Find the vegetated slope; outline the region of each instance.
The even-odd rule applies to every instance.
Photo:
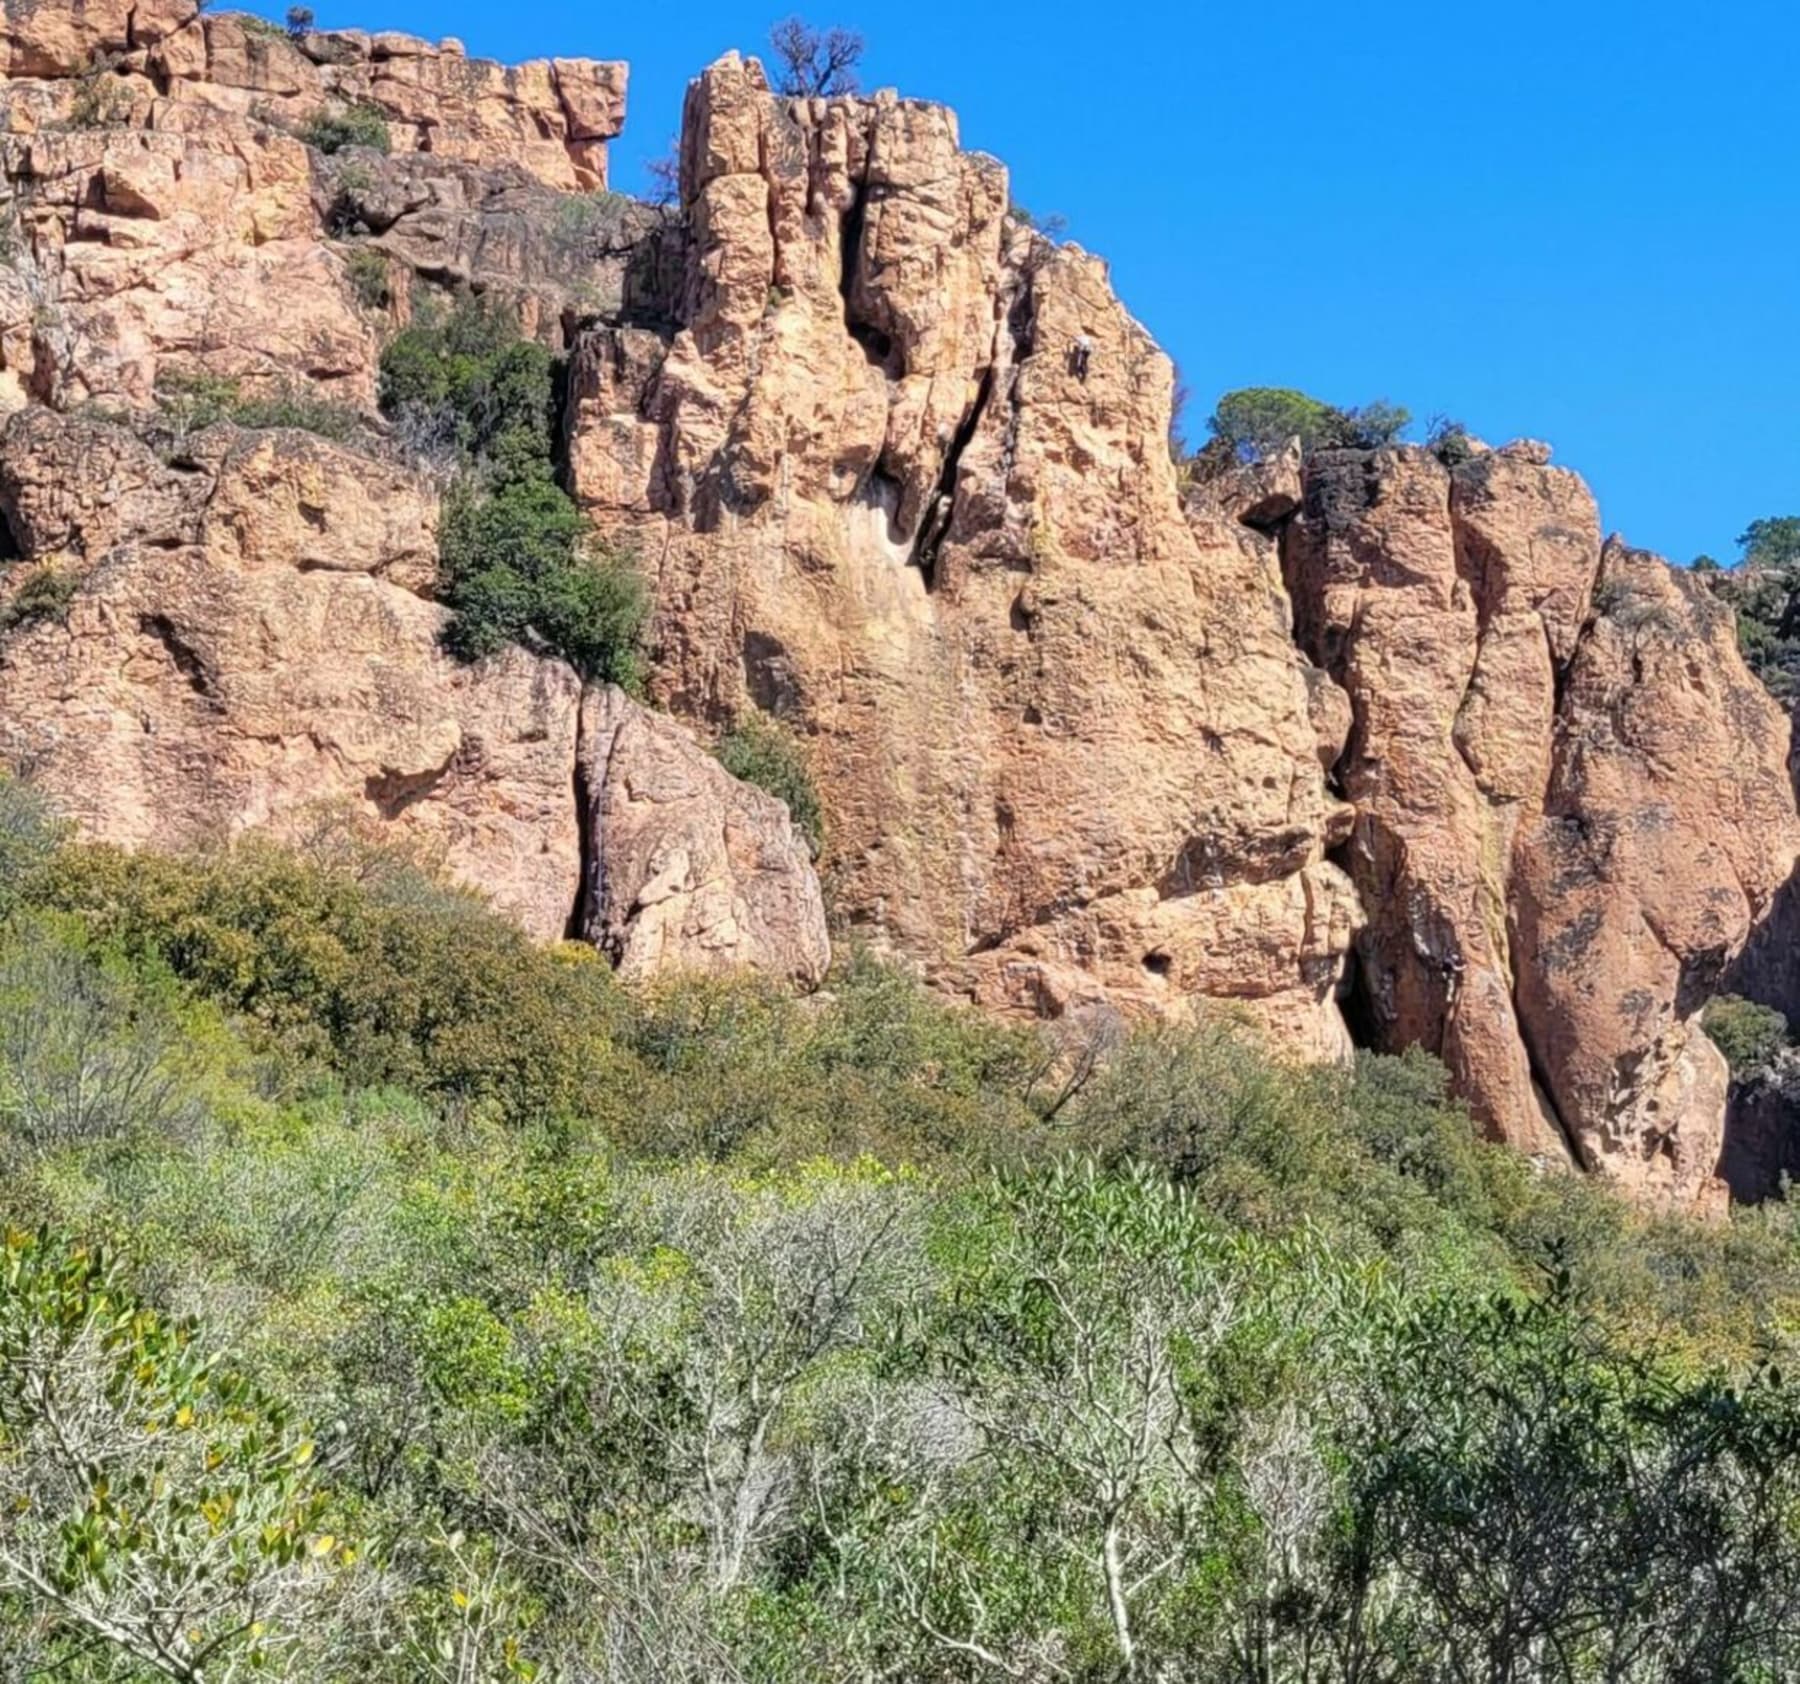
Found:
[[[234,1677],[1025,1678],[1440,1678],[1474,1654],[1498,1678],[1606,1679],[1629,1644],[1634,1677],[1671,1680],[1792,1665],[1796,1576],[1791,1400],[1754,1355],[1785,1334],[1800,1292],[1790,1221],[1777,1207],[1720,1225],[1638,1215],[1605,1191],[1478,1142],[1428,1059],[1363,1056],[1352,1070],[1282,1067],[1227,1025],[1142,1030],[1097,1071],[1054,1060],[1034,1033],[992,1026],[867,959],[849,960],[814,1004],[745,977],[624,989],[585,946],[546,949],[404,858],[340,832],[303,857],[267,846],[175,859],[60,842],[27,790],[0,784],[7,908],[0,930],[0,1194],[8,1224],[0,1299],[0,1641],[29,1677]]]

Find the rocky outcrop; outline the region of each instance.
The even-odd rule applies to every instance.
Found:
[[[992,1007],[1055,1014],[1104,1005],[1183,1012],[1203,1000],[1238,1003],[1300,1056],[1333,1056],[1346,1045],[1333,994],[1357,912],[1346,879],[1324,856],[1351,819],[1324,787],[1306,664],[1293,652],[1280,583],[1247,535],[1226,520],[1184,521],[1167,446],[1171,365],[1112,295],[1103,263],[1072,247],[1053,247],[1009,215],[1004,169],[961,148],[948,111],[894,98],[789,103],[771,96],[759,66],[727,58],[691,88],[682,143],[686,263],[664,302],[667,326],[598,328],[578,348],[568,440],[574,489],[598,523],[638,543],[657,579],[655,695],[678,713],[713,721],[762,707],[805,733],[828,811],[835,904],[859,935],[918,961],[939,984]]]
[[[829,940],[809,850],[781,802],[732,778],[682,725],[631,702],[615,687],[592,689],[583,702],[577,788],[594,868],[585,883],[578,931],[611,957],[621,975],[634,979],[671,968],[727,970],[746,964],[809,986],[821,980],[829,963]]]
[[[606,145],[623,127],[628,69],[623,63],[564,58],[508,66],[469,57],[454,39],[435,44],[396,32],[329,31],[295,35],[248,13],[205,14],[200,0],[13,0],[0,23],[0,73],[11,82],[7,128],[17,132],[60,120],[88,124],[135,104],[165,102],[206,107],[297,130],[318,114],[360,104],[383,114],[394,150],[521,169],[550,187],[583,190],[606,186]]]
[[[1303,507],[1283,536],[1283,556],[1304,647],[1347,688],[1356,718],[1338,775],[1359,816],[1347,859],[1370,917],[1358,940],[1358,1000],[1377,1045],[1421,1044],[1443,1057],[1459,1089],[1495,1135],[1543,1159],[1565,1154],[1657,1203],[1716,1203],[1727,1073],[1695,1014],[1791,869],[1800,838],[1785,774],[1786,725],[1741,665],[1728,621],[1696,586],[1655,559],[1601,541],[1591,496],[1575,475],[1549,466],[1547,448],[1523,443],[1476,456],[1451,471],[1422,449],[1326,452],[1307,465]]]
[[[0,169],[10,194],[11,257],[0,269],[0,409],[31,400],[54,406],[149,406],[162,377],[194,375],[308,386],[319,396],[367,406],[373,401],[378,339],[346,281],[344,255],[322,239],[307,149],[292,137],[240,117],[166,108],[155,114],[170,127],[65,129],[0,139]]]
[[[1342,1057],[1351,1040],[1437,1052],[1489,1131],[1543,1162],[1575,1162],[1660,1205],[1715,1205],[1726,1075],[1695,1014],[1719,982],[1793,1009],[1796,821],[1785,723],[1740,665],[1725,617],[1663,565],[1602,539],[1589,493],[1539,445],[1334,452],[1172,466],[1169,362],[1119,303],[1099,259],[1041,237],[1010,209],[1004,168],[962,148],[950,112],[902,99],[781,100],[754,63],[727,57],[689,90],[679,204],[663,212],[598,192],[625,95],[623,66],[563,59],[507,69],[402,36],[286,33],[183,1],[63,6],[15,5],[0,26],[0,411],[18,411],[0,438],[0,621],[38,605],[0,640],[0,760],[32,770],[92,835],[158,847],[309,826],[318,806],[346,807],[430,850],[541,936],[591,939],[626,973],[749,965],[810,985],[829,957],[817,875],[780,804],[726,776],[702,739],[752,709],[778,716],[802,739],[827,812],[826,870],[846,929],[983,1007],[1040,1016],[1241,1012],[1297,1058]],[[565,424],[569,486],[607,536],[637,546],[654,591],[652,699],[686,726],[521,650],[471,668],[445,657],[434,583],[436,496],[374,414],[379,344],[435,289],[476,291],[571,357]],[[196,430],[178,394],[298,393],[357,449],[286,431]],[[392,152],[307,148],[309,123],[366,107],[383,115]],[[1738,1183],[1787,1158],[1764,1109],[1725,1165]]]
[[[1520,948],[1520,1005],[1561,1113],[1575,1122],[1585,1164],[1634,1188],[1684,1204],[1701,1199],[1718,1163],[1728,1073],[1722,1056],[1699,1028],[1698,1014],[1793,870],[1800,837],[1787,771],[1788,721],[1739,660],[1732,617],[1694,577],[1614,541],[1604,551],[1595,592],[1600,611],[1582,639],[1569,672],[1543,817],[1522,851],[1514,914]]]
[[[214,844],[252,830],[299,838],[339,810],[391,828],[546,940],[589,931],[634,971],[741,964],[814,981],[825,965],[822,904],[808,853],[776,801],[735,784],[696,741],[614,692],[587,695],[568,666],[515,649],[473,667],[456,663],[439,648],[445,611],[423,595],[435,570],[435,499],[409,475],[304,433],[207,430],[177,464],[164,464],[125,429],[32,411],[16,417],[0,437],[0,504],[17,558],[7,568],[0,606],[49,568],[80,583],[64,614],[13,629],[0,644],[0,762],[28,771],[85,833],[125,845],[176,849]]]
[[[605,143],[623,123],[624,66],[560,59],[507,68],[404,36],[338,32],[294,37],[245,14],[201,15],[193,4],[60,6],[44,0],[9,10],[3,46],[11,71],[0,92],[0,411],[26,403],[146,408],[162,380],[205,376],[267,389],[293,386],[365,410],[373,402],[382,313],[349,269],[353,248],[335,236],[371,231],[394,262],[394,318],[404,319],[412,272],[493,292],[517,306],[528,330],[560,341],[566,316],[620,307],[626,262],[655,216],[603,194]],[[394,155],[356,149],[330,160],[302,144],[315,119],[362,108],[381,114]]]

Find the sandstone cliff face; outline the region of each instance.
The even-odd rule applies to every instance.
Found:
[[[1331,1057],[1346,1044],[1332,994],[1356,914],[1348,883],[1324,857],[1351,817],[1324,789],[1305,665],[1292,650],[1280,581],[1230,523],[1184,521],[1167,450],[1171,365],[1112,295],[1099,260],[1043,242],[1008,216],[1004,170],[961,149],[948,111],[901,100],[786,102],[771,96],[758,65],[726,59],[691,89],[683,141],[685,268],[665,301],[666,326],[596,329],[577,350],[569,442],[574,489],[597,522],[638,542],[657,578],[656,695],[676,711],[712,720],[761,706],[807,732],[829,812],[836,905],[858,932],[920,961],[940,984],[991,1006],[1055,1014],[1104,1002],[1177,1011],[1203,999],[1240,1002],[1299,1054]]]
[[[623,123],[624,66],[583,60],[545,61],[509,69],[404,36],[338,32],[295,39],[236,15],[204,16],[190,3],[132,7],[106,0],[74,8],[45,1],[9,11],[4,47],[11,70],[0,96],[0,181],[6,194],[6,262],[0,265],[0,410],[26,402],[148,406],[160,376],[202,373],[265,385],[305,385],[352,405],[372,403],[380,321],[363,305],[347,274],[348,249],[326,237],[358,212],[349,182],[380,208],[391,245],[441,279],[486,285],[517,278],[552,246],[563,250],[563,284],[537,288],[531,330],[560,333],[559,311],[588,290],[600,308],[616,300],[619,286],[585,224],[607,220],[602,203],[551,192],[605,186],[605,143]],[[311,118],[361,104],[383,112],[397,157],[362,152],[333,165],[308,152],[300,137]],[[520,238],[521,206],[548,232],[532,242]]]
[[[1304,645],[1349,691],[1356,719],[1339,775],[1359,814],[1348,860],[1370,918],[1359,938],[1359,996],[1380,1045],[1421,1044],[1441,1055],[1479,1116],[1497,1136],[1541,1158],[1571,1152],[1579,1163],[1658,1203],[1716,1204],[1726,1089],[1725,1063],[1699,1029],[1696,1012],[1790,870],[1800,838],[1785,772],[1788,733],[1778,711],[1741,666],[1729,622],[1696,587],[1656,559],[1601,541],[1592,499],[1576,476],[1550,466],[1543,446],[1513,445],[1447,471],[1425,450],[1326,453],[1308,465],[1303,504],[1282,544]]]
[[[0,506],[18,551],[0,599],[15,595],[38,567],[59,567],[82,580],[65,618],[13,630],[0,645],[0,761],[29,772],[86,833],[130,846],[205,847],[254,829],[299,838],[336,809],[390,825],[544,940],[591,933],[631,970],[753,965],[812,983],[827,964],[822,907],[809,856],[778,801],[735,784],[697,742],[614,692],[587,694],[568,666],[515,649],[470,668],[440,650],[444,611],[422,594],[435,570],[435,499],[411,476],[304,433],[209,429],[171,466],[123,429],[31,410],[0,433]],[[595,747],[602,729],[619,743],[609,754]],[[598,884],[597,915],[584,901]]]

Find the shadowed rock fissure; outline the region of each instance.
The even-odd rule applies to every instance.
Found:
[[[566,927],[566,940],[581,942],[594,942],[600,915],[599,901],[603,889],[598,830],[599,820],[588,775],[585,706],[577,712],[575,747],[571,780],[577,833],[578,865],[577,890]]]
[[[924,510],[909,562],[920,570],[928,590],[935,587],[938,551],[952,519],[956,484],[963,455],[978,429],[991,396],[995,377],[991,362],[982,375],[975,399],[966,417],[958,428],[946,453],[939,477]]]

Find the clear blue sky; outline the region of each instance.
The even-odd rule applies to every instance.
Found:
[[[1800,0],[1544,0],[1114,1],[1080,8],[996,0],[808,0],[803,16],[861,29],[869,43],[863,82],[947,102],[960,112],[963,140],[1008,162],[1018,203],[1067,217],[1070,237],[1111,259],[1116,288],[1183,368],[1197,430],[1218,392],[1249,384],[1295,385],[1343,405],[1385,395],[1423,416],[1446,411],[1486,438],[1543,437],[1596,488],[1606,526],[1682,562],[1704,549],[1728,560],[1745,523],[1800,507]],[[632,65],[628,129],[614,149],[614,186],[632,192],[677,125],[686,80],[728,47],[759,52],[783,0],[686,0],[594,7],[525,0],[314,0],[320,24],[459,35],[473,53],[509,59],[555,54],[623,58]]]

